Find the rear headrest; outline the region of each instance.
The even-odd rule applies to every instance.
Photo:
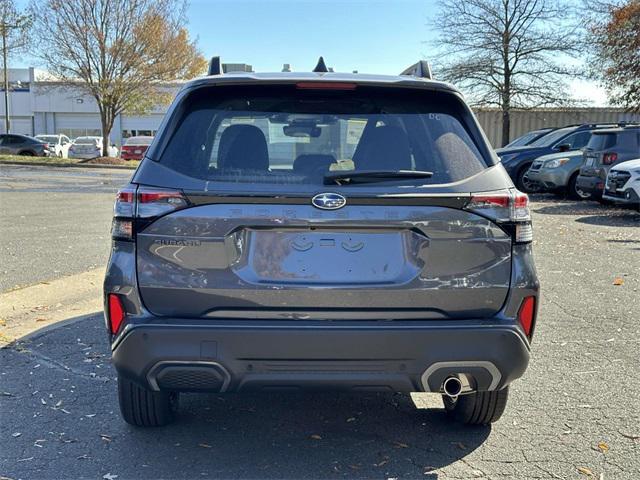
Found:
[[[222,134],[220,141],[218,152],[218,160],[217,165],[219,170],[232,169],[238,169],[260,171],[268,171],[269,167],[269,161],[267,144],[266,139],[262,131],[257,127],[250,125],[233,125],[226,128]]]
[[[356,170],[410,170],[412,167],[410,147],[406,133],[401,128],[394,126],[380,126],[371,131],[367,136],[362,138],[362,144],[358,146],[357,152],[354,156],[354,162]]]
[[[334,155],[324,154],[300,154],[295,160],[293,164],[293,171],[296,173],[307,176],[316,174],[319,175],[328,172],[331,164],[336,162]]]

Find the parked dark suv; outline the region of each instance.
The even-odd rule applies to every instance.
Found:
[[[584,161],[576,182],[576,186],[587,195],[590,195],[593,199],[601,201],[608,172],[612,166],[628,160],[632,160],[640,157],[640,125],[630,125],[621,127],[596,131],[583,152]]]
[[[118,193],[112,230],[113,244],[104,285],[106,319],[118,381],[121,414],[128,423],[141,426],[163,425],[173,418],[179,392],[227,392],[265,390],[422,391],[443,393],[446,409],[462,423],[485,424],[499,419],[506,405],[509,384],[522,375],[527,367],[538,305],[538,283],[531,250],[532,233],[527,195],[517,191],[493,152],[470,109],[452,86],[425,78],[429,71],[421,62],[399,76],[331,73],[320,64],[313,73],[219,73],[213,61],[210,76],[189,82],[177,96],[130,184]]]

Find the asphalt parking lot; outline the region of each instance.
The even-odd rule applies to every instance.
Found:
[[[126,425],[119,417],[115,382],[101,316],[99,312],[38,332],[0,350],[0,475],[12,479],[90,478],[94,479],[165,478],[579,478],[640,479],[640,383],[637,379],[640,345],[640,215],[633,210],[606,207],[590,202],[580,203],[543,195],[533,198],[536,261],[542,288],[542,300],[530,366],[524,377],[513,384],[509,405],[501,421],[490,427],[470,428],[448,423],[438,397],[423,394],[309,395],[260,394],[250,395],[182,395],[178,422],[166,428],[141,430]],[[21,215],[20,208],[36,210],[60,185],[34,191],[36,181],[16,172],[22,192],[9,192],[0,184],[1,203],[13,202],[10,215]],[[55,191],[61,204],[82,207],[83,203],[70,200],[85,194],[97,211],[111,210],[112,192],[95,193],[89,187],[84,193]],[[94,249],[86,258],[94,258],[108,250],[108,235],[97,220],[96,230],[76,246],[79,257],[83,248]],[[83,215],[79,209],[44,215],[42,221],[55,224],[59,215]],[[2,270],[19,272],[22,258],[10,259]],[[95,264],[84,259],[68,271],[75,272]],[[105,190],[113,189],[120,178],[107,176]],[[10,284],[26,283],[30,279],[13,275]],[[35,253],[37,262],[46,254]]]

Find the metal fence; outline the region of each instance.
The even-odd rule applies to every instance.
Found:
[[[594,123],[614,123],[622,121],[631,121],[640,122],[640,114],[627,112],[623,109],[615,108],[574,108],[570,109],[543,109],[521,110],[512,111],[511,118],[510,139],[512,140],[529,131],[547,127],[558,127],[571,124]],[[502,113],[495,109],[476,109],[475,113],[485,133],[495,149],[501,146],[502,126]]]

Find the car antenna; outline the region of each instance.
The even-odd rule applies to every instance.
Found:
[[[328,73],[329,71],[326,65],[322,56],[320,56],[318,62],[316,66],[313,70],[313,72],[318,73]]]

